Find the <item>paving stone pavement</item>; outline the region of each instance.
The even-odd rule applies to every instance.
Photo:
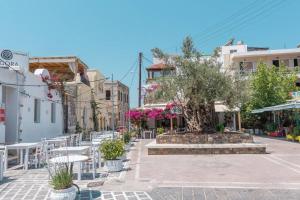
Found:
[[[189,188],[191,187],[185,188],[176,187],[172,188],[156,188],[149,193],[149,194],[153,200],[300,200],[300,190],[274,189],[252,189],[218,188]]]

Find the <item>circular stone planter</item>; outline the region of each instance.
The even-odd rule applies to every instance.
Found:
[[[50,199],[55,200],[75,200],[77,191],[77,188],[74,186],[71,187],[66,189],[60,190],[54,190],[54,189],[52,190],[50,195]]]
[[[105,163],[107,167],[109,172],[118,172],[122,170],[123,168],[123,164],[121,159],[117,160],[106,160]]]

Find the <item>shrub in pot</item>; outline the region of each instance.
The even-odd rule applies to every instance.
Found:
[[[157,128],[156,133],[157,131],[157,135],[159,135],[163,134],[164,130],[164,128],[160,127],[161,128]]]
[[[74,186],[72,178],[73,178],[72,168],[69,169],[68,167],[65,167],[58,169],[54,175],[52,177],[50,184],[52,185],[53,189],[51,192],[50,197],[51,199],[56,200],[73,200],[76,198],[77,188]]]
[[[100,150],[103,155],[104,159],[105,159],[105,163],[107,167],[109,172],[114,172],[121,171],[123,167],[122,160],[118,158],[124,155],[125,150],[124,148],[124,144],[122,140],[115,140],[109,139],[111,140],[106,140],[101,143]]]
[[[125,132],[123,135],[123,140],[125,144],[128,144],[130,142],[131,138],[131,133],[129,132]]]

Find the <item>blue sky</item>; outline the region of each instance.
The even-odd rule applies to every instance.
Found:
[[[1,4],[0,20],[1,24],[0,33],[0,48],[7,48],[27,52],[32,56],[62,56],[73,55],[78,56],[92,68],[96,68],[109,77],[113,72],[116,79],[120,79],[131,67],[137,58],[138,51],[142,51],[148,59],[152,59],[150,50],[155,47],[159,47],[171,53],[178,52],[183,38],[188,35],[194,37],[195,44],[203,52],[207,54],[211,52],[214,47],[224,44],[229,38],[234,37],[238,40],[242,40],[250,46],[266,46],[272,48],[293,48],[300,43],[300,30],[299,26],[300,12],[300,1],[292,0],[166,0],[153,0],[149,1],[133,0],[38,0],[12,0],[6,1],[0,0]],[[123,79],[124,84],[131,85],[131,93],[132,107],[137,105],[137,74],[130,73]],[[150,62],[144,61],[144,67],[148,66]],[[130,80],[135,77],[132,85]]]

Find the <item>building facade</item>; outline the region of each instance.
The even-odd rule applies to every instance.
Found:
[[[128,120],[125,115],[129,110],[129,88],[124,84],[119,81],[114,81],[106,80],[104,83],[104,88],[106,105],[108,124],[108,129],[112,128],[113,119],[112,114],[113,116],[113,109],[114,111],[114,120],[115,118],[114,126],[117,130],[117,128],[126,127],[128,126]],[[114,108],[113,106],[114,103]]]
[[[0,63],[0,111],[1,115],[0,120],[0,143],[5,144],[9,144],[21,142],[36,142],[41,140],[41,138],[48,138],[57,136],[63,134],[62,105],[61,97],[58,90],[51,87],[50,76],[49,71],[41,69],[35,69],[32,74],[29,70],[29,58],[27,54],[8,50],[0,50],[1,54]]]
[[[286,49],[281,49],[271,50],[268,48],[262,47],[251,47],[241,42],[236,43],[238,44],[226,46],[222,46],[220,60],[222,64],[222,70],[227,71],[233,71],[238,72],[242,74],[248,74],[256,71],[258,64],[262,62],[270,66],[274,66],[279,67],[281,64],[291,69],[300,66],[300,48]]]
[[[34,57],[30,58],[30,65],[29,70],[33,71],[38,68],[47,69],[52,76],[62,85],[61,92],[62,92],[63,110],[64,128],[64,132],[89,131],[94,129],[91,104],[92,96],[92,92],[87,74],[88,67],[83,61],[76,57],[72,56],[67,56],[65,57]]]
[[[98,124],[98,130],[106,130],[108,122],[107,105],[105,98],[104,83],[106,79],[104,75],[100,72],[98,70],[90,69],[87,72],[90,82],[90,85],[92,89],[92,98],[94,99],[95,103],[95,111],[97,116]]]

